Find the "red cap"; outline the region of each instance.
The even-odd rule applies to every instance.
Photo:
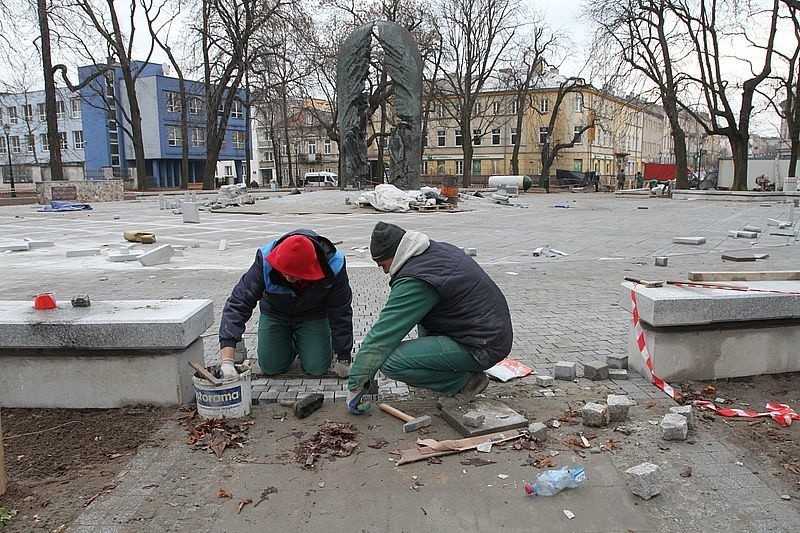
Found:
[[[308,281],[322,280],[325,276],[319,264],[314,244],[306,237],[302,235],[292,235],[280,242],[266,257],[267,262],[280,273]]]

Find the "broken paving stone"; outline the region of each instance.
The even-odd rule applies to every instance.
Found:
[[[591,427],[603,427],[608,425],[609,419],[609,414],[607,406],[590,402],[585,405],[581,411],[582,417],[583,425]]]
[[[609,378],[608,366],[604,363],[600,361],[590,361],[584,364],[584,377],[594,381],[605,380]]]
[[[625,369],[609,369],[609,379],[614,380],[628,380],[628,371]]]
[[[536,375],[535,380],[536,384],[542,387],[551,387],[554,383],[554,379],[552,376],[544,375]]]
[[[571,381],[575,379],[577,374],[577,363],[573,362],[566,362],[562,361],[557,363],[554,368],[554,379],[559,380]]]
[[[647,500],[659,494],[661,490],[661,478],[660,467],[649,462],[644,463],[625,470],[627,484],[633,494],[645,500]]]
[[[662,439],[672,441],[686,440],[688,432],[688,423],[686,417],[679,414],[669,413],[662,418],[660,425],[662,433]]]
[[[664,267],[668,266],[668,257],[664,256],[659,256],[655,257],[655,266],[662,267]]]
[[[607,366],[611,369],[628,369],[628,355],[622,354],[612,354],[606,356],[606,362]]]
[[[542,442],[547,440],[547,426],[540,422],[531,422],[528,427],[528,431],[531,437],[535,438],[537,441]]]
[[[687,426],[689,430],[695,429],[696,425],[696,419],[694,413],[694,409],[692,405],[683,405],[681,406],[676,406],[670,407],[669,412],[675,414],[683,416],[687,421]]]
[[[480,413],[476,411],[471,411],[464,414],[463,417],[463,424],[469,427],[476,428],[480,427],[483,423],[485,419],[485,415]]]

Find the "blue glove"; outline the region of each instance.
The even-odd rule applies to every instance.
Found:
[[[360,392],[348,391],[347,400],[347,406],[350,413],[356,415],[362,415],[364,411],[370,408],[370,402],[361,403],[364,393],[363,389]]]

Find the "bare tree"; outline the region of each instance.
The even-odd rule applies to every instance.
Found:
[[[787,127],[787,136],[785,140],[789,146],[789,152],[790,156],[788,172],[788,176],[797,176],[798,158],[800,158],[800,1],[794,0],[783,0],[788,9],[788,16],[786,17],[792,26],[794,41],[787,50],[775,50],[776,55],[785,63],[785,77],[775,77],[776,87],[776,93],[769,100],[772,107],[785,122]],[[791,42],[787,38],[787,43]]]
[[[448,115],[457,122],[462,139],[463,167],[462,186],[469,186],[471,181],[473,151],[472,134],[472,120],[478,98],[495,72],[517,31],[518,4],[511,0],[442,0],[438,7],[443,54],[441,78],[436,83],[436,98]]]
[[[611,65],[623,62],[634,72],[641,74],[654,85],[670,125],[676,160],[676,188],[688,188],[688,162],[686,144],[686,136],[680,121],[680,96],[686,78],[680,67],[690,53],[685,34],[676,25],[677,20],[671,0],[615,0],[603,4],[589,4],[585,11],[597,28],[593,47],[607,52],[599,55],[600,62]]]

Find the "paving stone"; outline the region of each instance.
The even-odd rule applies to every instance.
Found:
[[[609,421],[609,412],[607,406],[590,402],[585,405],[582,410],[582,417],[584,426],[597,427],[603,427],[608,425]]]
[[[668,257],[664,256],[659,256],[655,257],[655,266],[662,267],[664,267],[668,266]]]
[[[607,380],[609,376],[609,367],[604,363],[600,361],[589,361],[584,364],[584,377],[594,381]]]
[[[200,219],[199,208],[198,204],[193,202],[183,202],[181,206],[183,218],[183,223],[200,223]]]
[[[77,257],[94,256],[101,255],[102,252],[100,248],[87,248],[89,249],[84,249],[66,250],[66,258]]]
[[[279,393],[275,391],[266,391],[260,393],[259,397],[259,401],[263,403],[276,403]]]
[[[24,241],[23,242],[6,244],[0,244],[0,252],[7,251],[28,251],[30,248],[28,242]]]
[[[535,383],[542,387],[549,387],[554,385],[554,377],[547,375],[535,375]]]
[[[36,240],[25,238],[25,240],[28,244],[29,249],[33,249],[45,247],[52,247],[56,244],[52,241],[40,240]]]
[[[609,369],[609,379],[613,381],[614,380],[628,380],[628,371],[625,369],[615,369],[611,368],[613,369]]]
[[[688,423],[686,417],[680,414],[668,413],[662,419],[659,425],[662,433],[662,439],[672,441],[685,440],[688,432]]]
[[[174,254],[174,249],[168,244],[162,245],[144,253],[137,258],[142,266],[152,266],[160,264],[168,263]]]
[[[631,403],[629,399],[626,395],[619,395],[611,394],[607,396],[607,405],[609,413],[609,422],[622,422],[626,420],[628,416],[628,413]]]
[[[486,415],[478,411],[471,411],[463,414],[463,424],[468,427],[475,428],[480,427],[483,423],[486,417]]]
[[[548,427],[544,424],[540,422],[531,422],[528,427],[528,431],[531,436],[541,442],[546,441],[547,439],[547,433]]]
[[[571,381],[575,379],[577,375],[577,363],[573,362],[568,362],[563,361],[556,363],[554,369],[554,379],[559,380]]]
[[[669,412],[675,414],[683,416],[687,421],[687,426],[689,430],[695,429],[696,425],[696,420],[694,412],[694,409],[692,405],[683,405],[681,406],[676,406],[670,407]]]
[[[277,397],[277,402],[282,405],[293,405],[296,400],[297,396],[297,392],[280,392]]]
[[[138,260],[142,253],[138,251],[130,251],[126,250],[125,252],[109,253],[108,258],[109,262],[122,262],[133,261]]]
[[[762,232],[762,228],[758,226],[754,226],[748,225],[741,228],[745,231],[760,233]]]
[[[706,237],[673,237],[671,241],[675,244],[679,244],[698,245],[706,243]]]
[[[738,238],[755,239],[759,236],[758,232],[739,230],[736,235]]]
[[[644,462],[625,471],[627,484],[633,494],[647,501],[661,492],[662,484],[661,474],[659,466],[648,462]]]

